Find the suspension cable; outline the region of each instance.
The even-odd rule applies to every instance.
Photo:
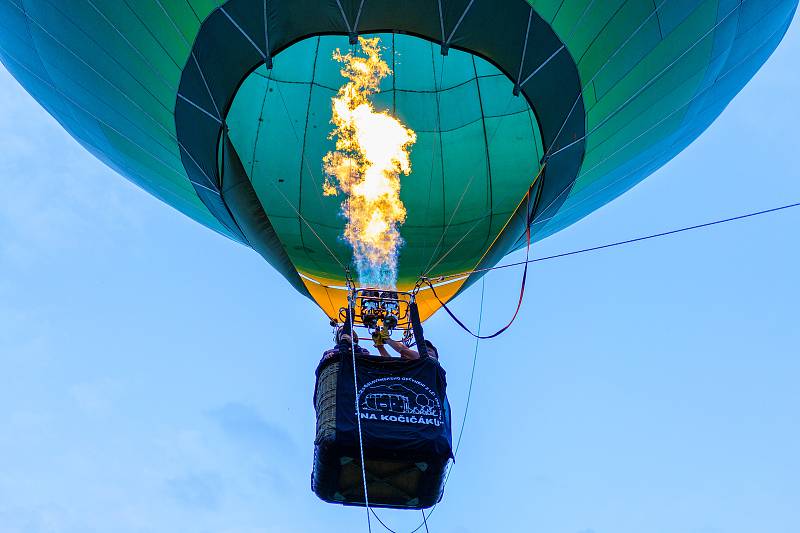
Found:
[[[479,336],[475,341],[475,345],[466,401],[457,439],[453,454],[454,458],[458,457],[460,448],[469,410],[473,387],[479,349],[480,340]],[[482,278],[482,283],[477,330],[480,335],[482,325],[485,291],[485,278]],[[423,517],[423,521],[414,529],[409,533],[415,533],[423,527],[429,532],[427,521],[436,509],[438,505],[437,502],[431,509],[426,516],[424,508],[421,510]],[[373,515],[384,528],[390,533],[399,533],[387,525],[373,509],[371,509]],[[445,489],[456,462],[453,462],[448,468],[442,488]]]
[[[276,190],[281,196],[288,206],[293,210],[300,221],[304,223],[333,259],[346,271],[347,267],[331,249],[314,228],[314,227],[300,212],[297,208],[280,189],[275,181],[270,181]]]
[[[364,491],[364,496],[368,527],[368,532],[371,532],[371,524],[369,499],[368,494],[363,442],[359,400],[359,393],[357,375],[357,368],[355,350],[355,343],[353,339],[354,322],[350,297],[348,295],[348,305],[349,309],[348,313],[350,325],[351,343],[351,348],[354,378],[355,408],[355,412],[357,420],[357,425],[362,478]]]
[[[458,455],[465,427],[467,415],[469,409],[473,387],[478,354],[480,341],[480,334],[482,325],[485,294],[485,283],[486,279],[482,277],[481,296],[477,329],[478,337],[475,338],[475,346],[473,355],[473,359],[464,412],[461,425],[454,450],[454,457]],[[445,482],[449,479],[451,468],[448,472]]]

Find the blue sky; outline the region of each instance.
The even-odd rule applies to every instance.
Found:
[[[315,364],[331,337],[327,323],[312,303],[297,295],[258,255],[199,226],[117,176],[78,145],[4,71],[0,70],[0,165],[4,189],[0,197],[0,533],[168,532],[249,533],[365,530],[364,510],[322,504],[309,490],[314,421],[311,399]],[[800,529],[800,418],[799,209],[617,249],[535,264],[531,270],[527,297],[517,322],[503,337],[480,343],[473,397],[458,463],[429,526],[436,532],[649,533],[794,533]],[[799,150],[800,28],[795,21],[779,50],[701,139],[636,188],[578,224],[542,242],[533,253],[540,256],[705,221],[800,200]],[[456,432],[463,412],[474,345],[443,313],[428,322],[427,333],[439,345],[448,373]],[[502,325],[512,311],[521,271],[509,268],[486,277],[485,329]],[[480,283],[454,306],[471,325],[477,321]],[[397,530],[416,526],[420,514],[382,511],[381,516]]]

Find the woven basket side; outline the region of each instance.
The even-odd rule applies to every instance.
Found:
[[[316,436],[315,443],[318,444],[324,441],[334,440],[336,432],[336,406],[337,386],[340,363],[336,362],[329,365],[321,371],[318,379],[317,390],[315,401],[315,406],[317,415]]]

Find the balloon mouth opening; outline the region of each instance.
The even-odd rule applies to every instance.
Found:
[[[524,96],[516,94],[514,81],[492,63],[472,53],[452,48],[443,56],[441,45],[421,37],[400,33],[367,34],[363,37],[380,37],[381,53],[392,72],[380,81],[380,91],[369,97],[377,112],[390,114],[417,134],[410,156],[410,173],[401,177],[400,196],[407,214],[399,233],[402,241],[396,264],[396,288],[408,291],[421,276],[449,274],[472,269],[498,235],[526,192],[543,151],[539,120]],[[330,279],[330,273],[356,266],[351,245],[342,237],[347,225],[341,197],[324,195],[324,157],[337,148],[331,125],[332,100],[345,82],[341,63],[332,58],[338,47],[343,53],[354,49],[346,35],[319,35],[298,40],[272,58],[272,68],[263,63],[240,82],[226,117],[227,132],[264,211],[293,264],[302,275],[318,279]]]

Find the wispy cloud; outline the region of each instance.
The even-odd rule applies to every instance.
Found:
[[[246,466],[248,482],[258,491],[267,493],[280,498],[289,492],[288,488],[296,485],[295,478],[300,459],[300,455],[294,441],[286,429],[265,419],[255,408],[244,404],[232,402],[210,412],[209,417],[216,423],[228,440],[237,446],[243,453],[239,453],[239,458]]]
[[[43,251],[51,250],[57,253],[81,238],[93,224],[137,226],[138,215],[123,202],[113,187],[97,187],[102,180],[123,180],[117,174],[90,155],[53,119],[43,112],[39,106],[5,70],[0,67],[0,93],[4,96],[0,106],[0,179],[4,191],[0,198],[0,269],[4,263],[24,266],[34,260]]]
[[[255,408],[241,403],[228,403],[210,412],[209,416],[215,421],[227,436],[241,444],[251,447],[264,453],[275,452],[291,452],[296,449],[294,443],[288,432],[283,428],[263,418]]]
[[[211,472],[194,473],[170,479],[166,482],[168,491],[172,498],[183,506],[193,509],[214,510],[219,508],[223,496],[224,486],[222,479],[218,474]]]
[[[5,288],[0,284],[0,339],[0,360],[17,368],[44,367],[52,358],[52,351],[49,340],[33,326],[45,327],[49,325],[45,320],[19,305],[15,301],[16,292]]]
[[[53,504],[46,504],[30,508],[12,507],[0,507],[0,533],[43,533],[48,532],[69,533],[87,530],[77,524],[74,516],[64,507]]]
[[[95,416],[102,416],[110,414],[113,410],[113,402],[115,394],[123,386],[119,382],[106,378],[98,380],[78,383],[70,387],[69,394],[71,398],[84,413]]]

